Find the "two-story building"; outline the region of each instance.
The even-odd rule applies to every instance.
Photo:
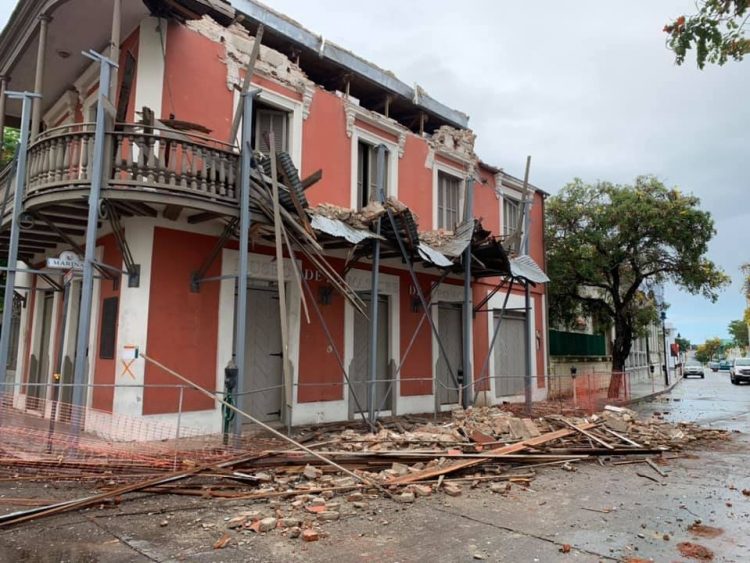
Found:
[[[180,411],[183,423],[217,432],[222,425],[220,404],[194,391],[178,392],[175,377],[132,353],[135,348],[207,389],[223,392],[226,367],[241,345],[246,351],[241,407],[262,420],[284,419],[293,425],[353,418],[357,409],[351,395],[368,380],[368,358],[377,355],[377,410],[395,415],[455,407],[460,399],[451,371],[474,381],[471,399],[491,403],[521,399],[530,374],[533,399],[545,398],[547,383],[547,322],[544,283],[531,285],[527,307],[523,286],[544,264],[543,225],[545,193],[478,159],[467,116],[268,8],[249,0],[20,0],[0,37],[0,85],[3,90],[39,92],[31,113],[27,171],[20,223],[19,261],[6,390],[16,408],[49,416],[49,403],[57,390],[63,403],[72,400],[71,386],[55,390],[55,382],[73,383],[81,292],[76,262],[84,256],[100,65],[80,55],[91,48],[118,62],[111,88],[96,251],[96,266],[83,404],[98,411],[170,422]],[[372,340],[366,316],[337,290],[313,259],[284,247],[283,290],[286,318],[279,317],[279,281],[273,232],[253,210],[247,283],[237,284],[240,152],[252,149],[256,155],[269,155],[272,137],[310,205],[303,211],[312,222],[326,264],[368,303],[372,292],[372,243],[352,242],[358,236],[373,240],[372,226],[342,219],[345,210],[359,211],[374,198],[377,146],[385,145],[384,193],[411,211],[424,246],[407,261],[385,234],[377,292],[377,340]],[[243,147],[232,129],[260,24],[263,35],[249,86],[258,91],[253,102],[251,143]],[[7,257],[17,173],[11,164],[2,174],[2,255]],[[472,248],[471,321],[466,324],[462,251]],[[237,293],[247,292],[246,341],[234,338]],[[3,96],[0,119],[4,128],[20,126],[21,104]],[[523,230],[529,259],[517,261],[507,240]],[[427,296],[434,332],[425,320],[413,279]],[[282,323],[286,328],[290,381],[283,379]],[[466,202],[473,200],[471,227],[460,234]],[[503,323],[493,348],[489,348],[500,316]],[[525,193],[528,210],[527,228],[522,228]],[[517,279],[505,299],[511,274]],[[341,234],[343,224],[356,233]]]

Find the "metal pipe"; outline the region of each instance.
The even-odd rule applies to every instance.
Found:
[[[77,339],[74,374],[74,383],[83,384],[86,374],[93,294],[93,273],[95,258],[99,203],[104,171],[104,150],[106,133],[105,124],[107,96],[109,91],[111,69],[117,64],[93,50],[83,55],[100,63],[100,72],[97,105],[96,124],[94,141],[91,182],[88,205],[85,252]],[[77,386],[73,392],[73,401],[72,434],[77,435],[80,430],[81,414],[84,401],[83,386]]]
[[[531,309],[530,285],[528,280],[525,280],[525,337],[524,342],[526,366],[526,374],[524,389],[526,410],[529,414],[532,409],[532,356]],[[530,223],[530,213],[531,201],[529,201],[528,186],[531,157],[528,155],[526,164],[523,187],[524,187],[524,194],[523,217],[524,223],[522,231],[522,243],[520,246],[524,254],[528,255],[530,238],[529,233]]]
[[[240,196],[239,253],[239,257],[236,306],[235,311],[235,361],[238,371],[236,387],[236,393],[242,397],[245,375],[245,353],[247,302],[248,254],[250,219],[250,180],[252,161],[252,151],[251,144],[253,100],[258,91],[242,92],[242,126],[240,152]],[[238,445],[241,438],[242,421],[240,417],[235,417],[233,427],[235,440]]]
[[[462,399],[463,408],[468,408],[473,399],[472,339],[473,333],[473,315],[471,269],[471,243],[469,243],[464,252],[464,289],[463,312],[463,371],[464,377]],[[473,222],[473,186],[474,180],[472,176],[466,180],[464,220]]]
[[[664,345],[664,370],[665,386],[669,387],[669,354],[667,342],[666,329],[665,322],[666,318],[666,314],[662,312],[661,316],[662,324],[662,334]]]
[[[7,87],[7,76],[0,76],[0,158],[2,155],[2,151],[4,147],[5,125],[5,95]]]
[[[41,15],[38,20],[40,21],[34,86],[34,91],[38,96],[34,99],[31,120],[31,139],[34,140],[39,133],[41,121],[41,97],[43,86],[48,23],[52,20],[48,15]]]
[[[20,217],[23,210],[23,203],[26,181],[27,166],[26,165],[30,135],[29,122],[32,107],[32,100],[38,96],[28,92],[6,92],[7,97],[14,99],[22,99],[22,111],[20,137],[17,160],[16,183],[10,237],[8,248],[7,263],[11,269],[7,270],[3,305],[2,322],[0,329],[0,381],[5,381],[7,368],[10,342],[10,330],[15,284],[15,270],[17,263],[20,234]]]
[[[377,395],[377,354],[379,321],[378,308],[380,253],[381,245],[380,238],[382,218],[378,217],[375,232],[377,236],[373,242],[373,253],[371,271],[371,286],[369,314],[369,326],[368,375],[369,383],[367,396],[369,420],[371,427],[375,422],[375,406]],[[377,146],[376,169],[376,190],[375,199],[381,203],[385,202],[384,186],[385,160],[386,149],[385,145],[381,144]]]

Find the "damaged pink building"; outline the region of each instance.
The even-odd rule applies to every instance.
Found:
[[[1,219],[0,254],[9,256],[13,221],[18,225],[18,260],[7,334],[4,398],[16,408],[52,417],[51,403],[78,403],[100,412],[140,417],[222,431],[222,405],[198,392],[177,388],[178,381],[143,354],[224,398],[226,367],[244,355],[232,400],[255,418],[294,425],[345,420],[373,411],[382,416],[446,410],[460,404],[488,404],[546,397],[548,356],[544,258],[544,193],[479,158],[466,116],[263,5],[249,0],[49,0],[18,3],[0,38],[1,90],[42,94],[32,103],[23,197],[16,208],[18,167],[12,161],[0,174]],[[100,65],[79,54],[92,48],[117,62],[108,99],[99,209],[95,224],[95,272],[85,357],[80,355],[83,260],[94,163]],[[246,281],[239,283],[242,152],[253,153]],[[278,182],[280,210],[291,240],[279,241],[264,199]],[[0,116],[5,132],[21,125],[21,101],[3,96]],[[237,131],[232,130],[247,72],[253,107]],[[247,299],[243,341],[237,341],[239,293]],[[258,34],[263,33],[255,64],[250,64]],[[377,291],[373,291],[373,266],[377,261]]]

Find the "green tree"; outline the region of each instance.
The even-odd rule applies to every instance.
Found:
[[[681,351],[686,351],[691,348],[691,343],[688,339],[680,337],[676,337],[678,338],[675,338],[675,342],[679,345]]]
[[[749,332],[747,323],[743,320],[734,320],[729,323],[728,330],[733,341],[734,345],[744,349],[748,346],[749,342],[748,341]]]
[[[18,129],[6,127],[4,130],[3,143],[0,152],[0,169],[5,167],[13,158],[20,138],[20,133]]]
[[[696,354],[696,359],[701,362],[704,363],[711,361],[718,354],[722,347],[721,341],[718,337],[714,337],[705,341],[705,342],[697,347]]]
[[[689,50],[695,49],[697,65],[702,70],[707,62],[722,65],[730,59],[741,60],[745,54],[750,53],[750,40],[746,39],[744,34],[745,26],[750,16],[750,0],[702,0],[697,2],[697,13],[690,15],[682,15],[666,25],[662,31],[668,34],[667,45],[675,54],[676,63],[681,66]]]
[[[637,177],[634,185],[617,185],[603,181],[590,186],[577,178],[548,200],[547,209],[548,272],[550,279],[550,314],[553,322],[567,326],[579,315],[589,315],[614,327],[614,340],[612,350],[613,372],[621,373],[635,338],[655,319],[659,306],[649,289],[670,281],[689,293],[700,294],[715,302],[718,290],[730,279],[706,257],[708,243],[715,233],[713,221],[709,213],[699,209],[699,198],[666,187],[655,177]],[[611,393],[619,393],[620,375],[612,378]]]

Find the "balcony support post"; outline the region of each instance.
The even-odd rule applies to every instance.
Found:
[[[18,150],[15,193],[7,260],[8,271],[7,269],[2,316],[2,327],[0,331],[0,382],[5,383],[10,343],[10,329],[15,288],[15,280],[20,234],[20,220],[23,209],[23,199],[26,182],[27,158],[30,132],[29,123],[32,110],[32,102],[37,95],[29,92],[7,92],[6,94],[9,98],[22,100],[22,109],[20,139]],[[5,394],[5,386],[1,391]]]
[[[85,253],[81,294],[74,374],[72,432],[75,437],[80,432],[82,410],[85,398],[86,369],[88,362],[88,349],[93,293],[93,272],[95,260],[96,240],[100,196],[104,173],[106,127],[105,121],[108,103],[109,88],[112,68],[117,66],[114,61],[93,51],[83,54],[100,64],[100,73],[98,94],[91,183],[88,206]]]
[[[31,119],[31,139],[34,140],[40,132],[41,116],[41,97],[43,86],[45,67],[48,23],[52,20],[48,15],[41,15],[39,18],[39,33],[35,73],[34,92],[38,95],[33,101],[33,107]]]

